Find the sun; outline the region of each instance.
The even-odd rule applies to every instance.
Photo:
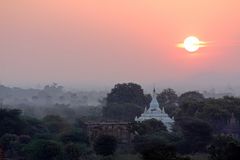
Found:
[[[190,52],[196,52],[200,47],[200,40],[196,37],[192,36],[188,36],[190,37],[187,37],[184,41],[183,45],[186,50]]]
[[[186,38],[185,39],[183,43],[180,43],[176,46],[178,47],[186,49],[187,51],[192,53],[198,51],[200,47],[204,47],[206,46],[206,42],[200,41],[197,37],[193,36],[189,36]]]

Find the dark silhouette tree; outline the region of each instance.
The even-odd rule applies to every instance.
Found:
[[[159,101],[160,106],[164,107],[166,112],[171,116],[175,116],[176,114],[179,110],[179,106],[177,102],[178,102],[178,96],[174,90],[170,88],[166,89],[164,89],[157,97],[158,103]]]
[[[72,129],[72,130],[64,132],[60,135],[60,139],[63,143],[67,144],[68,143],[79,143],[88,145],[89,143],[89,138],[87,134],[86,130],[78,129]]]
[[[0,139],[0,144],[5,151],[10,149],[12,146],[12,144],[16,142],[18,138],[17,135],[13,134],[7,134],[7,133],[3,135]]]
[[[142,89],[140,85],[133,83],[125,83],[121,84],[116,84],[109,94],[107,95],[106,100],[106,104],[103,108],[103,117],[106,119],[120,120],[129,121],[133,121],[135,117],[140,115],[148,104],[149,102],[149,96],[144,95],[143,89]]]
[[[183,103],[194,102],[203,102],[205,98],[204,97],[202,94],[196,91],[188,91],[190,92],[186,92],[182,94],[179,98],[179,104],[182,105]]]
[[[26,155],[27,159],[32,160],[57,160],[62,158],[63,154],[63,148],[61,144],[55,141],[49,140],[44,140],[38,139],[40,140],[35,140],[30,143],[26,146],[24,150]]]
[[[212,129],[208,123],[204,121],[198,119],[190,118],[183,118],[181,119],[176,119],[177,123],[176,125],[180,126],[184,141],[182,145],[179,146],[181,150],[181,152],[190,153],[194,153],[199,152],[206,151],[206,149],[207,145],[211,142],[212,138]],[[182,150],[182,149],[186,149],[187,150]]]
[[[144,160],[189,160],[189,158],[186,158],[177,156],[176,149],[174,144],[176,139],[173,139],[169,138],[170,135],[167,136],[166,134],[155,134],[151,135],[137,136],[134,140],[134,147],[137,152],[141,154]]]
[[[110,105],[112,103],[120,103],[118,104],[125,103],[130,103],[135,104],[139,106],[144,107],[147,105],[147,101],[142,88],[140,85],[133,83],[124,83],[122,84],[116,84],[109,94],[107,96],[107,100],[106,98],[107,105]]]
[[[7,133],[16,134],[21,134],[24,130],[25,125],[23,119],[22,121],[20,114],[21,116],[21,111],[16,109],[4,109],[0,108],[0,125],[1,127],[0,132],[0,136]]]
[[[171,103],[176,103],[178,99],[178,97],[176,93],[173,89],[169,88],[168,88],[166,89],[165,89],[159,94],[157,98],[160,103],[164,105]]]
[[[103,108],[103,114],[106,119],[116,120],[123,121],[134,121],[135,117],[140,115],[143,111],[143,108],[135,104],[128,103],[120,104],[116,103],[112,103],[112,104]]]
[[[208,152],[210,155],[209,159],[212,160],[238,160],[240,156],[240,143],[231,137],[227,136],[217,136],[213,141],[209,148],[208,147]]]
[[[65,155],[64,157],[69,160],[79,160],[80,156],[82,155],[83,149],[81,145],[80,144],[71,143],[67,144],[64,148],[64,155]]]
[[[150,120],[143,121],[142,123],[136,123],[132,124],[131,130],[135,133],[141,135],[151,134],[158,133],[162,131],[167,131],[166,128],[166,126],[160,121],[154,119],[150,119]]]
[[[96,140],[94,144],[94,149],[96,153],[96,154],[104,156],[106,156],[114,154],[115,151],[117,147],[117,141],[115,137],[107,135],[101,135],[103,136],[99,136]]]
[[[50,133],[54,134],[59,133],[66,131],[70,129],[70,125],[69,124],[66,120],[61,117],[57,115],[48,115],[44,117],[43,120],[43,121]]]

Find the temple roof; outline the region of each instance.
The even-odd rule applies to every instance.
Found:
[[[160,109],[159,104],[157,100],[157,95],[156,94],[155,87],[153,90],[151,104],[150,102],[150,106],[148,110],[151,111],[159,111]]]
[[[174,119],[170,118],[168,114],[166,113],[165,112],[164,107],[162,107],[162,110],[159,106],[159,104],[157,100],[157,95],[155,89],[155,88],[153,89],[152,100],[150,104],[150,106],[147,110],[145,107],[144,114],[143,112],[139,118],[137,117],[136,116],[135,121],[140,122],[151,119],[155,119],[163,122],[163,124],[167,127],[168,131],[171,131],[172,125],[174,123]]]

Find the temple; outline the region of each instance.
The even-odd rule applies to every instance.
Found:
[[[133,138],[133,136],[130,130],[131,123],[127,122],[88,122],[87,124],[88,134],[91,142],[93,142],[101,135],[110,135],[116,137],[117,140],[119,144],[130,144]]]
[[[166,127],[169,132],[173,131],[172,130],[172,125],[175,123],[174,118],[170,118],[168,114],[165,111],[164,107],[162,107],[162,110],[159,106],[159,104],[157,100],[157,96],[156,93],[155,88],[154,88],[152,96],[152,100],[148,109],[146,108],[145,107],[144,113],[142,113],[140,117],[135,117],[135,121],[138,122],[142,122],[146,120],[155,119],[162,122]]]
[[[230,136],[234,138],[239,140],[240,138],[239,136],[240,130],[239,122],[236,118],[233,112],[230,119],[228,122],[227,126],[223,129],[222,134],[225,135]]]

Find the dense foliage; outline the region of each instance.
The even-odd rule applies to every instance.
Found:
[[[212,160],[238,160],[240,156],[240,145],[239,141],[236,140],[231,137],[225,136],[217,136],[219,137],[215,137],[215,138],[211,144],[208,149],[208,151],[210,155],[209,159]]]
[[[139,116],[143,111],[146,106],[148,105],[149,101],[149,100],[148,96],[144,95],[143,89],[140,85],[132,83],[125,83],[121,84],[116,84],[109,94],[107,95],[106,102],[106,106],[104,106],[103,111],[103,117],[106,119],[114,120],[129,121],[133,121],[135,117],[135,116]]]
[[[235,117],[237,127],[239,127],[240,113],[240,98],[236,97],[206,98],[200,93],[196,91],[190,91],[178,96],[173,89],[166,89],[157,96],[160,106],[165,108],[165,110],[170,116],[174,116],[176,122],[173,128],[173,132],[169,133],[163,123],[154,119],[138,123],[133,123],[135,117],[140,115],[148,105],[151,99],[149,95],[145,95],[140,85],[132,83],[116,84],[109,94],[101,102],[101,106],[86,110],[82,108],[71,108],[67,105],[61,105],[57,104],[44,108],[45,115],[39,116],[35,116],[35,113],[31,107],[26,107],[24,113],[19,109],[12,109],[18,107],[2,105],[0,109],[0,147],[4,152],[6,157],[13,160],[25,159],[30,160],[34,159],[37,160],[60,160],[64,159],[75,160],[83,159],[94,160],[101,160],[105,159],[114,160],[126,160],[130,159],[141,160],[190,160],[189,155],[202,154],[207,154],[210,160],[234,160],[239,158],[240,148],[239,142],[236,135],[230,136],[220,136],[226,128],[232,127],[229,123],[231,117]],[[106,120],[133,122],[129,129],[132,133],[132,144],[118,144],[117,137],[106,135],[99,136],[95,141],[89,141],[87,130],[86,121],[93,121]],[[239,130],[233,134],[240,135]]]
[[[98,137],[94,144],[94,149],[96,153],[97,154],[101,155],[106,156],[114,154],[115,151],[117,146],[117,141],[115,137],[107,135],[103,135]]]
[[[87,156],[92,154],[89,139],[87,134],[86,129],[71,123],[59,116],[55,115],[51,115],[47,116],[40,120],[22,116],[20,110],[0,109],[1,119],[0,121],[1,125],[1,129],[0,146],[4,151],[6,157],[13,159],[20,159],[20,158],[28,160],[47,160],[45,159],[54,160],[63,159],[64,156],[67,159],[77,159],[81,156],[87,157]],[[81,124],[80,120],[77,120],[77,124]]]

